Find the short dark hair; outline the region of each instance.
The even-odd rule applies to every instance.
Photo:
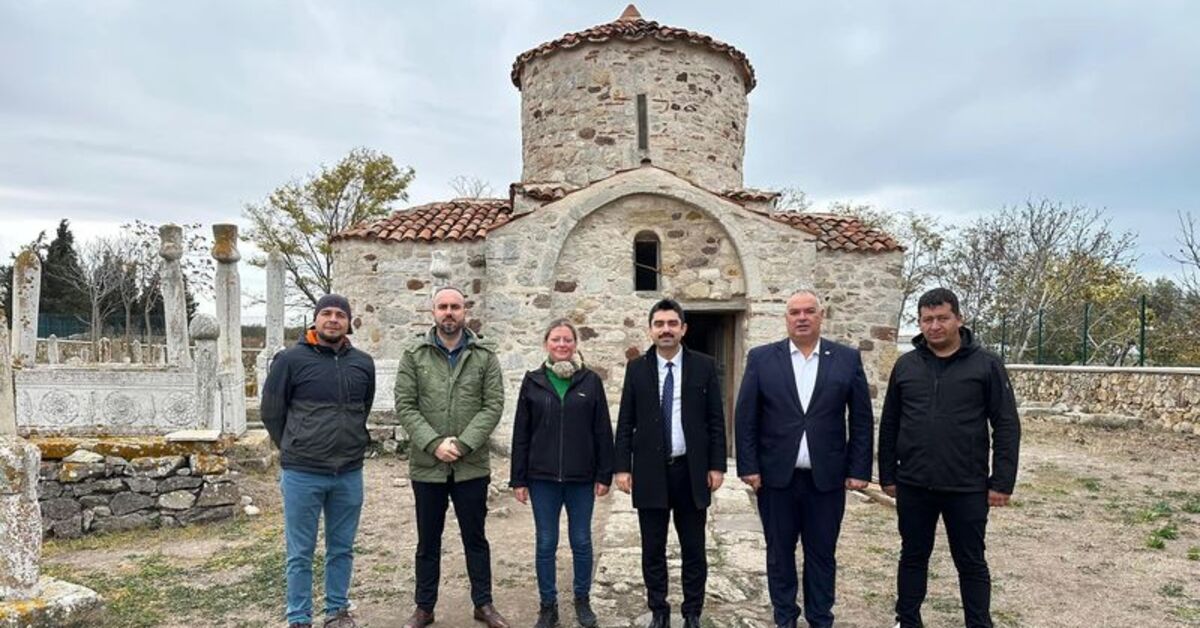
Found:
[[[946,288],[939,287],[930,290],[921,295],[917,303],[918,317],[920,314],[920,310],[926,308],[931,308],[945,304],[949,304],[953,313],[957,316],[961,316],[959,301],[954,292]]]
[[[648,324],[652,324],[655,313],[662,311],[673,311],[677,313],[680,319],[681,323],[686,323],[686,320],[683,308],[678,302],[672,299],[662,299],[653,305],[649,311],[648,320]]]

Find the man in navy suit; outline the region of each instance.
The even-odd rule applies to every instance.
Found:
[[[714,359],[681,346],[687,327],[681,305],[666,298],[652,306],[649,317],[649,333],[654,344],[644,355],[635,358],[627,364],[615,437],[614,481],[621,492],[632,493],[633,506],[637,509],[641,535],[642,567],[648,606],[652,613],[648,628],[669,628],[668,577],[666,554],[669,522],[673,519],[680,545],[683,601],[681,607],[684,628],[700,628],[707,574],[705,539],[706,511],[711,502],[710,493],[721,486],[726,468],[726,447],[723,404]]]
[[[777,627],[796,628],[800,610],[796,601],[798,587],[795,555],[798,538],[803,544],[803,614],[810,627],[832,627],[836,569],[835,550],[845,507],[845,489],[865,489],[871,473],[873,418],[868,387],[859,351],[819,336],[824,312],[817,294],[804,289],[793,294],[786,303],[787,339],[751,349],[734,412],[738,476],[755,490],[767,545],[768,586]]]

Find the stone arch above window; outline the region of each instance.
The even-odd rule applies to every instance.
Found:
[[[661,243],[657,234],[652,231],[646,230],[637,233],[634,238],[633,256],[634,268],[634,291],[657,291],[660,287],[661,257]]]

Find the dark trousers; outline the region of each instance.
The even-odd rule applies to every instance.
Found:
[[[643,577],[647,592],[647,605],[654,614],[667,614],[671,610],[667,601],[668,575],[666,555],[668,528],[672,514],[681,549],[683,602],[680,611],[685,615],[698,615],[702,612],[707,575],[707,564],[705,542],[706,509],[696,507],[691,491],[686,457],[678,457],[667,469],[669,509],[643,508],[637,510],[641,535]]]
[[[929,490],[898,483],[896,500],[899,530],[902,541],[901,555],[898,567],[896,617],[903,628],[917,628],[923,626],[920,611],[927,589],[928,564],[934,543],[938,517],[942,517],[946,530],[951,554],[958,573],[960,593],[964,609],[965,627],[970,628],[991,628],[990,605],[991,582],[985,555],[985,532],[989,508],[986,491],[965,493]]]
[[[767,564],[768,586],[776,624],[786,624],[800,616],[800,609],[796,602],[798,587],[796,563],[796,547],[799,539],[803,550],[803,594],[804,616],[811,627],[833,626],[834,615],[836,564],[835,551],[845,507],[845,491],[841,488],[831,491],[818,491],[814,485],[811,471],[796,469],[788,486],[781,488],[762,487],[756,496],[767,545]]]
[[[442,540],[448,502],[452,500],[461,535],[470,583],[472,603],[478,606],[492,603],[491,582],[490,549],[485,532],[489,477],[457,482],[452,477],[445,483],[412,482],[415,500],[418,540],[415,563],[416,578],[415,587],[415,605],[432,613],[437,603]]]

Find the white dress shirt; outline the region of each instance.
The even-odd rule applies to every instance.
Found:
[[[658,394],[661,402],[666,375],[668,371],[667,366],[668,362],[672,363],[673,381],[673,395],[671,420],[672,442],[671,457],[677,457],[686,454],[686,444],[682,425],[681,402],[682,376],[682,360],[683,352],[682,347],[671,360],[666,360],[656,351],[658,370]]]
[[[800,402],[804,411],[807,412],[815,388],[821,351],[819,339],[807,359],[794,342],[790,342],[791,350],[791,358],[795,379],[795,384]],[[805,469],[812,469],[807,440],[807,434],[803,432],[795,467]]]

